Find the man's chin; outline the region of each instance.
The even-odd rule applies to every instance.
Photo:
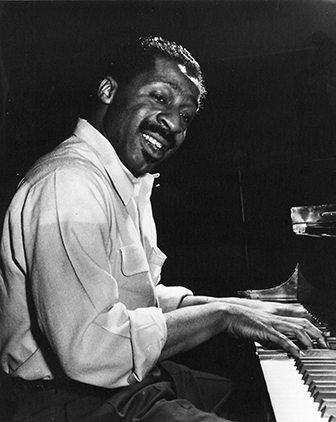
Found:
[[[160,159],[156,159],[151,156],[144,151],[143,154],[145,161],[141,169],[144,173],[148,173],[154,171],[154,170],[164,159],[164,157]]]
[[[136,177],[140,177],[143,176],[148,173],[152,173],[155,169],[157,167],[158,163],[150,163],[152,164],[147,164],[143,166],[139,167],[140,166],[129,168],[131,167],[128,167],[129,171]]]

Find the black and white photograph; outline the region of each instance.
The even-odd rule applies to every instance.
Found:
[[[336,422],[336,0],[1,0],[0,5],[0,422]]]

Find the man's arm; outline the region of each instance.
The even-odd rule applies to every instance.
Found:
[[[165,359],[179,353],[190,349],[204,342],[219,333],[224,332],[234,337],[253,340],[265,345],[272,344],[284,349],[295,357],[300,357],[300,349],[287,336],[296,337],[303,348],[312,347],[312,339],[317,339],[320,348],[328,347],[321,332],[305,318],[297,318],[275,315],[238,304],[240,299],[231,304],[229,298],[221,299],[203,296],[186,296],[182,302],[179,309],[165,314],[167,325],[167,340],[160,358]]]
[[[301,304],[297,303],[289,303],[291,304],[284,303],[265,301],[258,300],[254,299],[250,299],[233,297],[223,297],[219,298],[206,296],[185,296],[178,307],[191,306],[201,304],[217,301],[244,306],[248,308],[261,311],[266,312],[277,315],[288,316],[300,318],[305,318],[309,319],[309,315],[307,311],[303,308]]]

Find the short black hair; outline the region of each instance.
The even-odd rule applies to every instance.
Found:
[[[119,83],[129,83],[132,79],[138,75],[154,68],[156,59],[159,58],[165,58],[176,62],[182,65],[186,68],[188,74],[198,80],[200,87],[200,104],[206,95],[206,90],[204,81],[204,77],[199,64],[187,49],[176,43],[157,36],[149,36],[147,37],[142,37],[131,43],[125,46],[114,54],[113,59],[109,66],[108,72]]]

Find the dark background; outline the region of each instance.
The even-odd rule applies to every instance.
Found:
[[[302,241],[292,234],[289,210],[291,206],[336,202],[334,184],[336,165],[336,3],[320,0],[279,0],[123,1],[0,2],[1,72],[0,182],[2,215],[17,183],[34,160],[69,135],[79,115],[86,118],[88,101],[116,48],[133,37],[152,34],[161,36],[181,43],[189,49],[203,66],[209,95],[203,109],[190,129],[187,141],[179,152],[159,169],[161,176],[153,194],[153,205],[158,228],[159,245],[168,256],[163,273],[163,281],[168,284],[183,284],[191,287],[196,293],[219,294],[232,294],[238,289],[268,287],[281,283],[291,275],[297,261],[302,260]],[[309,248],[308,264],[314,262],[313,282],[324,269],[324,250],[315,244]]]

